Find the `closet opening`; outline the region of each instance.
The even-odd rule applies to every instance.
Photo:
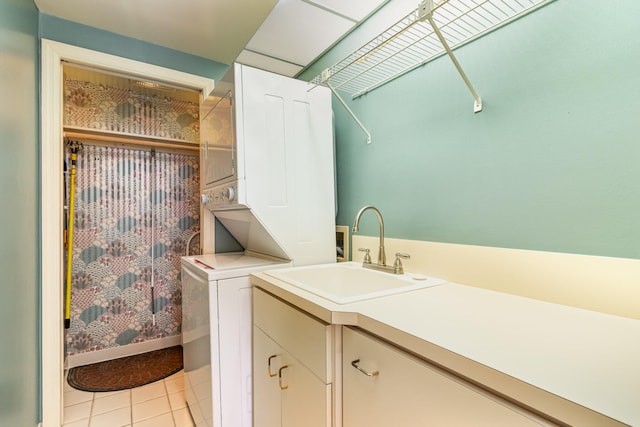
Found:
[[[200,230],[199,114],[200,92],[65,62],[62,67],[63,79],[63,164],[61,168],[64,182],[63,219],[64,235],[64,298],[65,302],[64,363],[66,369],[147,352],[181,344],[182,302],[180,256],[201,253],[199,236]]]
[[[63,218],[65,185],[63,168],[65,155],[64,134],[73,130],[64,128],[63,118],[64,108],[63,68],[67,65],[74,65],[79,68],[92,68],[105,73],[153,83],[162,83],[167,87],[180,89],[197,94],[199,104],[213,89],[214,81],[209,78],[46,39],[41,39],[41,92],[40,209],[41,225],[40,229],[41,331],[41,365],[42,381],[41,385],[42,407],[41,419],[43,427],[60,426],[63,420],[63,403],[65,337],[64,320],[64,245],[61,233],[65,223]],[[204,251],[213,251],[214,218],[202,209],[200,209],[201,245]],[[169,142],[161,137],[153,136],[145,139],[157,142]],[[108,129],[91,129],[101,134],[108,133]],[[135,134],[126,134],[127,139],[139,139]]]

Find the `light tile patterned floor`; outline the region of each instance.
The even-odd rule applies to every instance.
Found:
[[[183,370],[162,380],[140,387],[128,390],[102,393],[93,393],[76,390],[65,383],[64,400],[64,416],[63,427],[193,427],[194,425],[184,398],[184,381]]]

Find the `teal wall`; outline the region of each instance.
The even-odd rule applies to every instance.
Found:
[[[628,0],[611,4],[593,0],[577,2],[558,0],[455,51],[458,58],[484,102],[484,111],[474,115],[472,98],[447,57],[440,58],[348,104],[372,134],[373,142],[367,147],[363,134],[338,103],[333,103],[336,117],[339,224],[351,224],[358,209],[367,203],[377,206],[384,215],[387,237],[634,258],[640,258],[640,29],[636,18],[640,15],[640,2]],[[377,31],[364,24],[300,77],[308,80],[361,44]],[[361,231],[365,235],[378,235],[375,217],[369,213]]]
[[[38,423],[39,405],[39,385],[38,295],[39,283],[38,216],[38,45],[37,40],[38,14],[32,0],[3,0],[0,5],[0,151],[0,247],[0,345],[0,426],[34,426]]]
[[[52,40],[97,51],[172,69],[204,77],[212,78],[217,81],[221,78],[228,68],[228,64],[224,64],[201,57],[134,39],[66,20],[46,14],[40,14],[40,34],[41,38]]]

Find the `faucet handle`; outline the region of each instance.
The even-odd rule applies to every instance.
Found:
[[[397,274],[403,274],[404,272],[402,263],[401,258],[405,259],[409,259],[410,255],[406,253],[396,253],[396,258],[394,264],[394,273]]]
[[[365,253],[363,261],[364,264],[370,264],[371,262],[370,249],[368,248],[359,248],[358,250]]]

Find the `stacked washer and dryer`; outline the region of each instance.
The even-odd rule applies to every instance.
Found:
[[[252,404],[251,285],[249,275],[254,272],[289,266],[335,262],[335,209],[331,93],[326,88],[234,63],[205,103],[201,131],[203,138],[201,158],[203,185],[202,203],[236,240],[243,250],[231,253],[218,253],[184,257],[182,263],[183,321],[182,325],[186,400],[197,426],[220,427],[247,427],[252,425]]]

